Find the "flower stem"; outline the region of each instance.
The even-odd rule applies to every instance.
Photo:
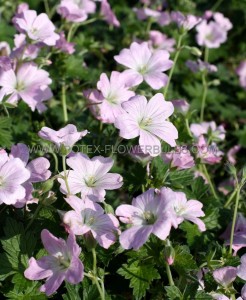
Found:
[[[204,113],[206,100],[208,88],[207,85],[206,77],[206,73],[204,72],[203,71],[202,78],[203,91],[202,98],[201,106],[200,117],[200,122],[203,122],[204,117]]]
[[[176,65],[176,63],[178,59],[180,52],[182,48],[181,46],[182,40],[184,35],[181,34],[178,39],[177,48],[177,50],[174,58],[173,65],[169,73],[168,80],[167,84],[164,90],[164,98],[166,98],[168,90],[172,76]]]
[[[44,5],[46,13],[50,19],[50,10],[48,0],[44,0]]]
[[[67,123],[68,119],[67,109],[66,98],[66,91],[65,80],[63,80],[62,83],[62,102],[63,110],[64,122]]]
[[[203,90],[202,99],[200,115],[200,122],[203,122],[204,117],[204,113],[206,100],[208,89],[208,83],[207,85],[206,75],[207,75],[206,71],[203,71],[202,76],[202,80]],[[205,48],[204,57],[204,61],[207,62],[208,62],[209,53],[209,49],[207,48]]]
[[[232,201],[237,191],[237,189],[235,189],[231,194],[229,198],[225,204],[224,207],[227,208]]]
[[[43,205],[39,204],[34,213],[31,219],[27,225],[27,226],[25,230],[26,231],[30,228],[32,224],[37,217],[39,213],[40,209],[41,211],[42,206]]]
[[[172,276],[171,270],[169,265],[168,264],[167,262],[166,264],[166,270],[168,278],[169,284],[170,286],[174,286],[174,282]]]
[[[97,261],[96,252],[95,248],[92,248],[93,264],[93,274],[94,276],[93,281],[94,281],[96,285],[101,298],[101,300],[105,300],[105,296],[104,285],[102,281],[102,286],[100,286],[97,275]]]
[[[192,137],[192,136],[189,125],[189,121],[187,117],[185,117],[185,123],[187,131],[190,137]]]
[[[237,187],[236,198],[235,206],[234,211],[232,224],[231,231],[230,240],[230,244],[229,253],[232,254],[232,248],[234,236],[235,227],[237,215],[238,208],[240,195],[240,191],[239,187]]]
[[[203,164],[202,167],[207,180],[208,180],[208,182],[210,186],[210,188],[215,199],[218,200],[218,196],[217,195],[214,187],[208,172],[205,164]]]
[[[62,163],[64,175],[64,179],[68,195],[71,194],[70,189],[68,183],[67,177],[66,162],[66,157],[64,154],[62,157]]]

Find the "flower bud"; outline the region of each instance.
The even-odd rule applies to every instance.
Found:
[[[166,261],[168,265],[172,265],[174,263],[175,257],[175,251],[173,247],[171,246],[170,241],[165,248],[164,251],[165,261]]]
[[[200,57],[202,54],[201,50],[196,47],[190,47],[190,50],[191,54],[192,54],[196,56]]]
[[[209,86],[216,86],[220,85],[220,80],[216,79],[213,80],[209,82]]]
[[[88,232],[83,236],[87,250],[90,251],[92,249],[96,247],[97,243],[97,242],[94,238],[90,230],[89,232]]]

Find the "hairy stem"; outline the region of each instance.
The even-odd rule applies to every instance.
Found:
[[[171,270],[169,265],[168,264],[167,262],[166,264],[166,270],[168,278],[169,284],[170,286],[174,286],[174,282],[172,276]]]
[[[168,80],[167,84],[164,90],[164,98],[166,98],[168,90],[172,76],[178,59],[180,53],[182,48],[181,49],[182,40],[184,35],[180,35],[178,39],[177,48],[177,50],[174,58],[173,65],[169,73]]]
[[[70,189],[68,183],[67,177],[66,162],[66,157],[64,154],[62,157],[62,163],[64,175],[64,179],[68,195],[69,194],[71,194]]]
[[[63,80],[62,83],[62,104],[63,110],[64,122],[67,123],[68,119],[67,109],[66,96],[66,91],[65,80]]]
[[[208,182],[210,186],[211,191],[214,197],[214,198],[218,200],[218,196],[217,195],[213,184],[209,174],[208,172],[205,164],[203,164],[202,167],[207,180],[208,180]]]
[[[93,281],[94,281],[96,285],[101,298],[101,300],[105,300],[105,294],[103,281],[101,279],[101,286],[100,286],[97,275],[97,261],[96,252],[95,248],[92,248],[93,264],[93,274],[94,276]]]
[[[236,199],[234,211],[232,224],[230,238],[230,244],[229,253],[232,254],[232,248],[234,236],[235,227],[237,215],[238,208],[240,195],[240,190],[238,186],[237,188]]]

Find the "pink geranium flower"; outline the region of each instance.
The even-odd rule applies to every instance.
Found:
[[[60,32],[59,34],[60,38],[56,41],[55,49],[56,48],[60,50],[65,53],[72,54],[75,52],[74,43],[71,43],[66,40],[64,32]]]
[[[26,195],[26,190],[24,186],[25,182],[30,178],[30,171],[26,169],[24,163],[18,158],[9,158],[5,151],[1,151],[0,154],[0,204],[4,203],[8,205],[15,204],[19,199],[23,199]]]
[[[168,207],[166,203],[157,195],[155,195],[154,189],[150,189],[137,197],[132,201],[132,205],[124,204],[119,206],[116,210],[116,214],[120,219],[121,222],[132,225],[130,228],[121,233],[120,237],[120,241],[121,245],[124,249],[130,249],[132,248],[136,250],[140,248],[148,239],[151,234],[155,235],[162,240],[166,239],[170,233],[171,227],[173,226],[177,227],[177,222],[176,218]]]
[[[11,147],[10,158],[19,158],[23,163],[26,168],[30,173],[30,177],[23,185],[26,190],[26,194],[24,198],[22,200],[21,198],[15,203],[15,207],[22,207],[26,204],[33,200],[32,194],[33,190],[34,192],[33,183],[43,182],[50,178],[51,174],[49,170],[50,164],[47,158],[41,157],[35,159],[29,162],[29,151],[28,147],[24,144],[18,143],[20,144],[15,145]]]
[[[42,13],[37,16],[37,12],[33,10],[24,10],[21,17],[16,17],[15,20],[16,24],[20,27],[23,32],[27,34],[30,39],[36,42],[41,42],[49,46],[54,46],[59,38],[59,36],[55,31],[55,27],[47,15],[48,14]]]
[[[201,19],[193,15],[183,15],[181,12],[177,11],[173,11],[171,14],[172,21],[176,23],[180,29],[181,27],[182,29],[187,31],[192,29],[194,27],[199,23],[200,23]]]
[[[111,8],[110,5],[107,0],[101,0],[101,13],[104,17],[106,21],[109,25],[114,25],[112,26],[119,27],[120,25],[120,23]]]
[[[209,73],[217,72],[217,68],[216,66],[203,61],[199,59],[196,61],[189,60],[186,62],[186,66],[194,73],[206,71]]]
[[[96,105],[98,103],[97,107],[98,111],[97,118],[101,120],[104,123],[114,123],[116,118],[124,112],[124,110],[121,105],[122,103],[127,101],[136,94],[125,86],[125,80],[123,76],[119,72],[113,71],[109,80],[105,73],[101,74],[100,79],[97,84],[97,87],[100,92],[99,94],[95,91],[91,91],[87,96],[90,101],[91,105]],[[94,101],[93,102],[95,95],[98,102]]]
[[[176,43],[175,39],[171,38],[168,38],[168,36],[156,30],[153,30],[149,32],[149,36],[151,45],[154,49],[163,50],[165,50],[169,52],[173,52],[175,50],[174,47],[175,43]]]
[[[0,91],[0,103],[5,95],[7,98],[6,102],[13,104],[17,103],[20,98],[34,111],[36,109],[40,112],[44,111],[46,108],[42,102],[49,99],[53,96],[49,87],[52,81],[49,77],[49,73],[44,70],[38,68],[38,66],[33,63],[24,63],[15,73],[13,69],[11,69],[0,74],[0,87],[2,87]]]
[[[69,170],[67,178],[71,194],[75,194],[80,193],[82,198],[87,197],[91,200],[100,202],[104,200],[106,194],[105,190],[112,190],[120,188],[124,182],[121,175],[112,173],[108,173],[112,167],[114,162],[111,158],[107,158],[100,156],[96,156],[91,159],[87,156],[81,153],[77,153],[72,155],[66,160],[67,164],[72,170]],[[58,180],[61,185],[60,189],[62,193],[68,193],[65,183],[63,179],[59,178]],[[63,173],[60,174],[63,176]]]
[[[62,145],[67,148],[72,148],[75,143],[81,139],[86,135],[87,135],[88,131],[86,130],[79,132],[77,130],[76,126],[72,124],[69,124],[57,131],[47,127],[43,127],[38,133],[38,134],[41,138],[49,141],[53,143],[58,147],[60,148]]]
[[[203,135],[210,135],[210,139],[215,141],[224,140],[225,138],[225,134],[226,132],[224,126],[222,125],[217,126],[215,122],[213,121],[209,122],[203,122],[199,124],[195,123],[194,123],[190,125],[190,129],[195,138],[198,138]]]
[[[211,164],[212,165],[220,162],[224,153],[218,149],[217,145],[214,143],[213,143],[210,145],[209,146],[203,135],[202,135],[198,138],[197,149],[197,157],[200,158],[203,163]]]
[[[3,41],[1,42],[0,43],[0,56],[9,56],[11,52],[11,51],[10,47],[8,43],[4,41]]]
[[[40,45],[34,44],[28,44],[26,40],[26,35],[22,33],[18,34],[15,34],[14,39],[14,44],[15,46],[11,54],[11,58],[15,58],[24,60],[25,59],[33,60],[37,58],[38,55],[41,48]]]
[[[182,146],[180,149],[178,148],[170,153],[162,153],[161,157],[165,163],[170,164],[170,168],[177,168],[177,170],[189,169],[190,168],[194,167],[195,165],[194,159],[190,153],[190,151],[186,149],[182,149]]]
[[[245,90],[246,88],[246,60],[245,60],[241,62],[236,71],[237,75],[239,76],[240,84]]]
[[[48,230],[44,229],[41,233],[41,237],[43,244],[49,255],[41,258],[37,260],[34,257],[30,258],[28,268],[25,270],[24,275],[27,279],[32,280],[39,280],[47,278],[46,283],[40,287],[40,291],[45,292],[48,297],[55,292],[60,286],[64,280],[72,284],[77,284],[83,280],[84,274],[84,267],[82,263],[79,258],[80,253],[81,249],[76,242],[74,234],[69,234],[67,241],[60,238],[59,239],[52,235]]]
[[[237,268],[228,266],[226,267],[220,268],[214,271],[213,272],[213,276],[216,282],[223,286],[224,288],[228,288],[231,284],[236,278],[237,274]]]
[[[167,74],[162,73],[172,67],[173,63],[169,58],[169,53],[165,50],[157,50],[152,53],[149,47],[147,41],[140,44],[133,42],[129,49],[125,49],[121,50],[120,54],[113,58],[120,64],[128,68],[128,70],[126,70],[122,73],[125,77],[128,86],[136,86],[145,81],[154,89],[159,89],[163,87],[167,84],[168,78]]]
[[[139,141],[142,150],[145,154],[149,153],[152,156],[157,156],[161,151],[161,146],[160,139],[172,146],[176,145],[175,139],[179,138],[177,130],[173,124],[165,119],[172,115],[174,108],[171,102],[165,101],[162,94],[158,93],[147,102],[147,99],[143,96],[137,96],[122,104],[125,112],[116,119],[115,125],[120,131],[119,135],[126,139],[131,139],[140,136]]]
[[[107,249],[116,241],[119,230],[119,223],[117,219],[111,214],[105,214],[103,208],[98,204],[88,199],[80,199],[75,196],[70,196],[66,199],[67,203],[74,209],[71,211],[69,211],[64,214],[63,219],[64,224],[76,235],[85,235],[90,232],[94,238],[102,247]]]
[[[232,149],[231,147],[227,153],[227,157],[229,162],[234,165],[236,164],[236,154],[240,151],[241,147],[240,145],[236,145],[232,147]]]
[[[232,249],[234,250],[234,255],[236,255],[238,251],[242,248],[246,247],[246,219],[240,212],[239,214],[236,221],[233,239]],[[231,225],[233,224],[229,224],[226,230],[221,236],[221,238],[225,239],[225,243],[226,245],[230,245],[230,241]]]
[[[189,110],[190,106],[188,102],[186,100],[182,99],[177,99],[179,100],[173,100],[171,101],[174,106],[175,110],[185,115],[186,115],[186,114]]]
[[[88,14],[94,13],[96,9],[96,5],[94,1],[88,0],[62,0],[57,10],[58,13],[67,20],[73,22],[77,23],[85,21],[88,17]]]
[[[164,202],[167,206],[169,205],[173,210],[177,218],[177,223],[180,224],[185,220],[187,220],[197,225],[200,231],[205,231],[206,229],[204,222],[198,218],[205,216],[204,212],[202,210],[203,204],[200,202],[196,200],[187,200],[186,195],[182,192],[175,192],[173,191],[169,188],[161,188],[160,193],[160,195]]]
[[[223,43],[227,40],[227,33],[232,27],[232,26],[231,22],[220,13],[212,13],[211,18],[213,15],[213,20],[208,21],[204,20],[199,24],[196,27],[197,33],[197,37],[196,35],[197,42],[200,46],[204,46],[210,48],[218,48]]]

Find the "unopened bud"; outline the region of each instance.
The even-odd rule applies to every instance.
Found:
[[[72,148],[70,147],[68,147],[62,144],[59,150],[59,151],[62,156],[66,156],[71,152]]]
[[[53,186],[54,180],[52,179],[50,179],[46,181],[41,184],[40,189],[42,193],[43,194],[51,190]]]
[[[196,47],[191,47],[190,50],[191,54],[195,55],[196,56],[200,57],[202,54],[201,50]]]
[[[49,206],[54,203],[57,199],[55,193],[52,191],[50,191],[47,196],[47,197],[42,200],[42,205],[47,206]]]
[[[175,257],[175,251],[173,247],[172,247],[170,243],[168,243],[164,250],[164,253],[165,259],[168,265],[172,265],[174,263]]]
[[[109,214],[110,212],[110,214],[114,214],[114,210],[112,206],[106,203],[104,203],[105,212]]]
[[[89,251],[94,248],[96,247],[97,243],[97,242],[93,236],[90,230],[89,232],[88,232],[85,234],[83,236],[87,250]]]
[[[211,81],[210,81],[208,85],[211,86],[216,86],[220,85],[220,80],[216,79],[215,79]]]

